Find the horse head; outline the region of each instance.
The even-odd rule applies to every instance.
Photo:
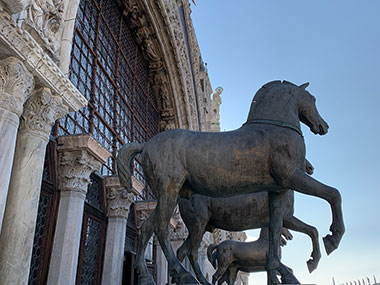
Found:
[[[297,104],[299,116],[300,121],[309,127],[314,134],[325,135],[328,131],[329,126],[325,121],[320,115],[316,107],[316,98],[307,91],[306,88],[310,83],[306,83],[296,87],[298,88]]]
[[[315,103],[316,99],[305,89],[310,83],[306,83],[299,86],[287,81],[278,81],[280,80],[270,82],[262,86],[255,95],[253,99],[247,121],[247,123],[266,123],[289,127],[294,129],[301,133],[300,128],[300,121],[309,127],[313,133],[323,135],[327,133],[328,129],[328,125],[321,116],[320,116]]]

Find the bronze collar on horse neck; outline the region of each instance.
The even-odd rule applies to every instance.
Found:
[[[247,124],[265,124],[277,126],[290,129],[296,131],[302,138],[303,136],[303,134],[300,128],[299,127],[289,123],[281,121],[265,119],[252,119],[254,120],[250,120],[243,124],[243,126]]]

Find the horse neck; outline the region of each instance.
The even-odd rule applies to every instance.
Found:
[[[300,127],[299,117],[297,108],[296,103],[291,100],[285,96],[284,96],[280,95],[266,98],[262,97],[259,100],[255,101],[255,97],[253,101],[252,101],[250,109],[247,120],[247,123],[251,122],[255,120],[268,120],[284,122],[295,126]]]

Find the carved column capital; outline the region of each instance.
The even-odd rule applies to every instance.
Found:
[[[59,170],[59,188],[61,192],[70,191],[79,193],[84,200],[88,189],[87,188],[90,182],[90,176],[92,172],[99,171],[101,166],[111,154],[102,147],[88,134],[82,134],[84,135],[63,136],[58,138],[58,145],[57,149],[59,153],[59,162],[58,166]]]
[[[64,107],[61,97],[57,96],[53,96],[49,88],[42,88],[35,91],[32,96],[28,99],[24,105],[24,111],[21,117],[20,128],[33,133],[40,136],[46,140],[48,140],[51,130],[52,126],[56,120],[66,115],[69,109],[65,106]]]
[[[0,107],[14,113],[19,117],[21,116],[23,109],[23,105],[28,96],[30,95],[34,87],[34,79],[32,74],[28,71],[24,65],[18,58],[14,57],[9,57],[5,59],[0,61]]]
[[[77,192],[84,200],[86,195],[88,186],[90,183],[90,177],[91,173],[95,171],[100,169],[101,163],[98,161],[85,150],[75,150],[77,151],[65,152],[59,153],[59,188],[61,192],[68,191]]]
[[[107,215],[109,218],[116,217],[127,219],[129,214],[130,205],[133,203],[134,197],[134,193],[129,193],[125,188],[121,186],[118,176],[110,176],[105,178],[105,182],[107,202]]]

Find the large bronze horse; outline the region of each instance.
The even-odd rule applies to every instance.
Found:
[[[327,133],[328,125],[320,116],[315,104],[315,98],[306,90],[307,84],[297,86],[289,82],[273,81],[260,88],[254,97],[246,123],[240,128],[234,131],[215,133],[205,133],[179,129],[162,132],[143,144],[134,143],[126,144],[120,149],[118,157],[118,170],[122,185],[131,191],[131,164],[135,155],[141,152],[141,161],[146,180],[157,199],[157,206],[142,226],[135,265],[139,273],[139,284],[154,284],[145,262],[144,253],[148,242],[154,230],[167,259],[173,281],[179,284],[198,284],[195,278],[179,262],[171,246],[168,234],[168,224],[179,197],[183,195],[187,196],[190,192],[213,197],[223,197],[264,191],[268,192],[270,220],[269,227],[269,246],[267,270],[269,284],[279,284],[276,273],[281,270],[278,254],[283,218],[284,193],[290,188],[298,192],[319,197],[327,201],[332,208],[332,223],[330,227],[332,234],[325,237],[323,241],[328,254],[337,248],[345,230],[341,206],[341,197],[338,190],[323,184],[304,173],[305,149],[304,139],[300,127],[300,121],[307,125],[313,133],[323,135]],[[294,283],[291,272],[281,272],[282,276],[290,275],[286,282]]]

